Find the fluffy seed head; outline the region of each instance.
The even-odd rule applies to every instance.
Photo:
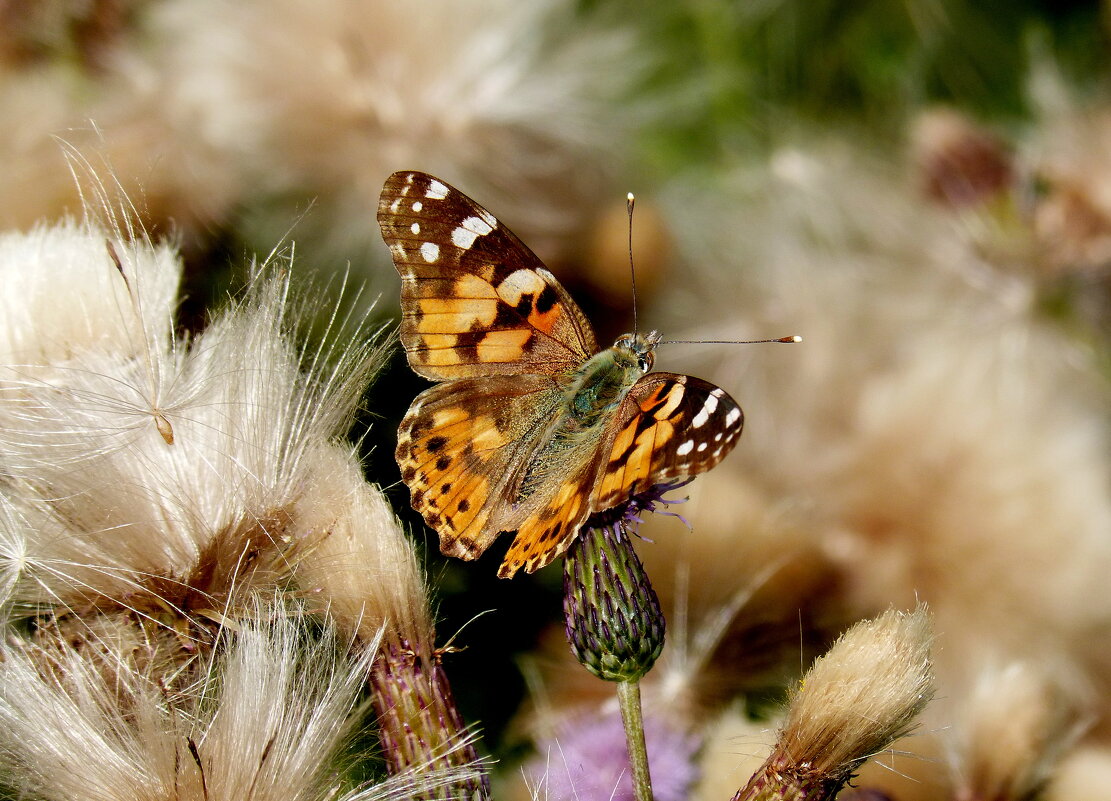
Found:
[[[923,606],[911,613],[889,611],[873,620],[861,622],[845,633],[809,670],[791,696],[788,711],[777,742],[765,765],[736,796],[737,801],[784,799],[832,799],[865,760],[888,748],[893,741],[906,734],[933,694],[933,679],[929,654],[931,642],[929,619]]]

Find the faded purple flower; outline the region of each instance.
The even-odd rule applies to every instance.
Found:
[[[535,790],[534,797],[548,801],[632,801],[634,797],[624,731],[619,714],[615,712],[601,717],[584,716],[567,723],[555,739],[538,743],[539,754],[524,767],[525,776]],[[700,738],[657,715],[645,714],[645,735],[655,801],[685,801],[698,775],[694,757],[700,746]]]

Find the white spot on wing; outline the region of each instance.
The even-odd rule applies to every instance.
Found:
[[[419,234],[420,230],[420,225],[414,221],[411,226],[411,232],[414,234]]]
[[[547,285],[543,277],[545,271],[525,269],[519,269],[510,274],[498,285],[497,290],[499,297],[511,306],[516,306],[520,301],[523,294],[531,294],[536,297]]]
[[[434,243],[427,242],[421,245],[420,251],[422,256],[426,262],[433,263],[437,261],[439,257],[439,246]]]
[[[714,394],[720,390],[716,390],[708,395],[702,408],[692,421],[692,426],[698,428],[705,424],[708,420],[710,415],[715,411],[718,405],[718,395]]]
[[[462,249],[469,249],[477,238],[478,234],[463,227],[458,227],[452,231],[452,242],[458,247]]]
[[[732,408],[727,415],[725,422],[727,426],[733,426],[741,416],[741,412],[739,408]]]
[[[498,228],[498,221],[490,216],[490,212],[483,212],[482,217],[469,217],[463,221],[463,228],[467,228],[477,233],[480,237],[484,237],[494,229]]]
[[[465,250],[471,247],[475,240],[479,238],[479,234],[469,231],[465,228],[458,228],[451,232],[451,242],[458,248]]]
[[[705,442],[701,442],[697,447],[697,452],[701,452],[705,451],[708,446],[709,445]]]
[[[483,218],[475,217],[468,217],[462,222],[462,227],[472,231],[479,235],[485,235],[491,232],[495,228],[497,224],[496,220],[486,213]]]
[[[421,201],[415,201],[412,205],[412,211],[420,213],[423,208],[423,205]]]
[[[682,444],[677,448],[676,453],[680,456],[685,456],[693,450],[694,446],[694,440],[688,440]]]
[[[389,208],[391,213],[396,214],[398,211],[400,202],[401,202],[400,196],[391,203]]]
[[[478,236],[484,236],[492,231],[497,226],[497,220],[487,213],[483,213],[483,217],[468,217],[452,232],[452,242],[462,249],[469,249]]]
[[[425,193],[425,197],[434,199],[441,200],[447,197],[449,190],[447,186],[439,181],[432,179]]]

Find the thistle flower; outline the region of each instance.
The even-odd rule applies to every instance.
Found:
[[[320,452],[321,462],[312,472],[314,479],[297,506],[297,516],[308,529],[325,533],[299,560],[295,574],[302,592],[347,635],[363,642],[383,641],[371,669],[370,686],[385,758],[392,774],[401,775],[455,768],[470,770],[469,779],[443,787],[428,798],[484,798],[490,795],[486,771],[477,754],[474,735],[460,717],[436,642],[428,595],[414,550],[381,492],[365,483],[355,457],[337,448],[329,453]]]
[[[170,530],[186,540],[204,537],[247,516],[267,517],[262,506],[281,507],[305,479],[297,473],[313,450],[347,428],[354,404],[379,360],[379,347],[358,321],[333,318],[332,331],[317,350],[298,349],[293,330],[301,319],[290,302],[288,277],[260,278],[240,306],[222,314],[191,344],[174,338],[172,313],[179,267],[172,253],[137,242],[124,245],[113,234],[70,224],[0,239],[0,272],[5,278],[4,309],[9,324],[0,338],[0,373],[5,398],[1,457],[9,477],[32,482],[51,497],[80,497],[83,507],[98,510],[71,517],[75,522],[100,515],[97,503],[131,517],[131,525],[170,519]],[[149,566],[198,552],[199,543],[160,539]],[[139,542],[121,544],[122,529],[105,538],[105,546],[136,556],[148,549]],[[344,337],[363,330],[363,340],[353,348]],[[242,505],[228,507],[232,497]]]
[[[931,638],[926,610],[920,606],[913,614],[890,611],[871,621],[861,622],[844,634],[825,655],[817,660],[793,692],[778,741],[763,766],[735,796],[735,801],[817,801],[834,798],[864,762],[907,733],[933,693],[933,680],[929,657]]]
[[[568,640],[577,659],[593,674],[607,681],[637,681],[651,669],[663,648],[665,624],[656,595],[622,525],[615,524],[607,527],[584,527],[566,555],[564,565],[564,607]]]
[[[465,798],[481,801],[490,797],[489,779],[457,709],[447,676],[442,667],[439,653],[418,652],[395,642],[387,644],[375,663],[371,678],[372,697],[380,728],[380,735],[387,762],[393,774],[428,771],[470,769],[466,780],[444,785],[439,791],[421,796],[430,799],[450,799]]]
[[[549,801],[608,801],[632,801],[634,796],[623,726],[619,716],[611,712],[578,714],[566,721],[554,736],[537,742],[538,754],[522,769],[532,797]],[[648,751],[654,798],[658,801],[682,801],[687,798],[697,775],[695,756],[700,744],[699,736],[676,726],[668,717],[654,714],[650,710],[644,717],[644,734]]]
[[[639,681],[650,670],[663,649],[665,624],[656,595],[625,530],[639,525],[641,511],[652,511],[657,505],[670,503],[662,498],[665,493],[688,482],[657,485],[618,506],[591,516],[570,548],[564,560],[564,604],[567,638],[578,661],[597,677],[616,683],[634,795],[640,801],[653,798],[646,744]]]

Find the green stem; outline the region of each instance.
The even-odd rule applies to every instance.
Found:
[[[652,801],[653,797],[644,733],[639,680],[617,681],[617,692],[626,739],[636,801]]]

